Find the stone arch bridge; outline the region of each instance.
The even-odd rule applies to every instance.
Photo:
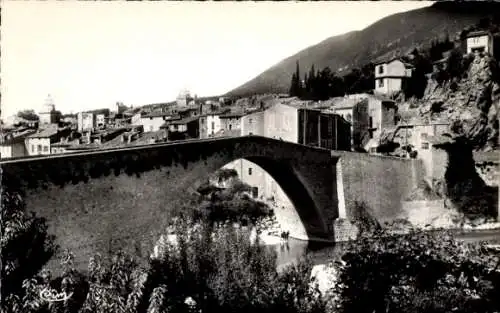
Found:
[[[333,241],[335,233],[334,222],[338,217],[346,217],[356,201],[364,201],[380,219],[390,219],[399,213],[401,199],[416,185],[421,165],[417,160],[404,160],[350,152],[333,151],[257,136],[196,140],[47,156],[5,160],[1,162],[3,188],[21,192],[26,202],[26,209],[46,218],[49,225],[49,231],[55,235],[58,244],[64,248],[68,248],[86,260],[97,251],[103,251],[127,244],[136,249],[148,249],[165,229],[170,207],[182,205],[185,194],[193,187],[195,182],[236,159],[244,158],[260,166],[274,178],[293,203],[310,239],[315,240]]]

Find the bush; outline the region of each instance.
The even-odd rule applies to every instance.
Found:
[[[325,312],[326,303],[318,289],[311,285],[311,262],[304,260],[280,273],[276,268],[276,254],[264,246],[250,243],[248,232],[230,227],[213,227],[209,225],[199,226],[185,220],[180,220],[176,226],[177,244],[165,244],[162,256],[158,259],[151,259],[145,267],[134,259],[120,252],[112,258],[105,258],[98,255],[89,261],[88,275],[84,276],[72,270],[70,254],[63,263],[63,275],[55,279],[44,273],[24,282],[24,297],[11,297],[2,303],[2,312],[52,312],[135,313],[171,312]],[[47,301],[39,296],[44,287],[71,295],[66,301]]]
[[[237,174],[235,170],[219,170],[216,175],[225,179],[234,178],[229,188],[219,188],[212,185],[208,182],[200,186],[198,190],[201,196],[199,201],[186,210],[192,212],[190,218],[196,221],[201,221],[213,224],[227,221],[239,223],[245,225],[250,223],[254,224],[259,220],[273,215],[273,211],[266,203],[258,201],[250,197],[248,193],[252,191],[252,187],[236,178]]]
[[[344,263],[339,265],[339,283],[333,291],[338,299],[336,303],[339,312],[385,312],[465,312],[498,312],[500,305],[497,293],[500,287],[500,273],[498,269],[498,258],[487,254],[479,247],[456,242],[449,233],[427,233],[420,231],[413,231],[403,236],[393,236],[386,230],[381,230],[371,234],[363,236],[359,242],[349,244],[342,258]]]

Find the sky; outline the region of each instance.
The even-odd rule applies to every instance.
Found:
[[[288,56],[332,36],[355,30],[361,30],[385,16],[430,5],[430,2],[407,1],[367,2],[179,2],[155,1],[140,2],[104,1],[22,1],[2,0],[1,21],[1,97],[2,119],[24,109],[42,110],[45,99],[50,94],[57,109],[67,114],[97,108],[111,108],[118,101],[135,106],[172,101],[184,88],[199,96],[211,96],[223,94],[251,79]]]

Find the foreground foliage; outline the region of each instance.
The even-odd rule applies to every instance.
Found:
[[[202,225],[180,220],[175,227],[176,242],[164,244],[160,258],[149,260],[145,266],[132,257],[119,253],[110,258],[97,255],[89,261],[88,273],[84,274],[74,270],[71,253],[67,253],[62,257],[60,275],[52,277],[51,273],[44,271],[23,281],[22,292],[9,295],[2,303],[2,313],[17,312],[83,312],[111,313],[134,312],[286,312],[325,312],[326,304],[317,288],[312,287],[311,264],[305,260],[279,273],[276,268],[276,257],[275,252],[259,244],[251,244],[248,231],[227,226],[219,227],[207,223]],[[43,297],[43,290],[56,290],[62,296]]]
[[[44,219],[37,217],[33,214],[26,214],[24,202],[20,194],[8,191],[3,189],[1,195],[1,218],[0,222],[1,236],[0,246],[1,250],[1,298],[4,299],[7,295],[17,294],[22,288],[23,280],[30,278],[38,272],[57,250],[53,240],[54,238],[47,233],[48,228]]]
[[[336,303],[338,312],[385,312],[406,312],[444,312],[483,312],[500,312],[500,300],[497,295],[500,288],[500,276],[498,256],[488,254],[478,245],[469,245],[457,242],[449,233],[441,232],[431,233],[413,230],[408,234],[396,237],[386,229],[380,229],[370,233],[365,233],[359,242],[351,243],[338,266],[339,276],[339,283],[333,291],[338,299]]]

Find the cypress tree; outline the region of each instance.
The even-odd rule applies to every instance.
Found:
[[[291,96],[295,96],[296,90],[296,84],[297,78],[296,80],[296,75],[294,72],[292,75],[289,91],[289,95]]]

